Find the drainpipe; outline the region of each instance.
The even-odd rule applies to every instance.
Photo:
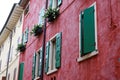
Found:
[[[45,47],[46,35],[46,24],[47,22],[45,17],[44,22],[44,26],[43,30],[44,34],[43,39],[43,44],[42,51],[43,49],[42,54],[42,61],[41,70],[41,74],[40,79],[43,80],[44,80],[44,76],[43,78],[44,74],[44,61],[45,51]],[[49,0],[46,0],[45,9],[46,10],[47,9],[48,1]]]
[[[12,30],[7,27],[5,28],[8,30],[9,30],[11,34],[10,35],[10,40],[9,51],[8,55],[7,62],[6,75],[6,80],[8,79],[7,76],[8,78],[8,74],[9,62],[10,54],[11,50],[12,40]]]

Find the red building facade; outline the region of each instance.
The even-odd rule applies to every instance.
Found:
[[[51,22],[47,22],[46,27],[46,39],[44,61],[44,70],[45,68],[43,79],[46,80],[119,80],[120,78],[120,53],[119,55],[120,49],[120,42],[119,44],[120,36],[119,38],[120,32],[119,34],[120,28],[120,14],[119,16],[120,1],[116,0],[63,0],[65,1],[58,0],[57,2],[54,0],[48,0],[48,7],[55,8],[57,5],[59,8],[59,14],[58,18]],[[32,0],[24,2],[25,1],[21,0],[21,5],[24,6],[25,11],[23,27],[23,33],[28,37],[22,40],[26,44],[26,48],[25,52],[21,53],[20,64],[21,65],[22,65],[23,72],[19,73],[19,80],[30,80],[34,79],[37,80],[41,74],[40,72],[42,68],[41,67],[41,54],[43,42],[43,32],[38,36],[31,35],[30,33],[35,25],[41,23],[42,23],[43,19],[40,15],[42,15],[42,8],[44,11],[46,2],[45,0],[39,1],[41,0]]]

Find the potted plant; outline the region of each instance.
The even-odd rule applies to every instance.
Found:
[[[24,52],[26,48],[26,44],[25,46],[22,42],[21,44],[18,44],[17,49],[17,51],[22,52]]]
[[[32,29],[31,34],[34,34],[34,36],[37,36],[42,33],[43,29],[42,30],[42,25],[39,24],[38,26],[38,24],[33,26],[35,27]]]
[[[53,8],[55,9],[49,8],[45,11],[45,12],[44,16],[42,17],[47,18],[48,22],[52,22],[53,21],[58,17],[59,13],[59,8]]]

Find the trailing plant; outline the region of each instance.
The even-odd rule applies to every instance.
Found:
[[[26,44],[25,46],[22,42],[21,44],[18,44],[17,49],[17,51],[22,52],[24,52],[26,48]]]
[[[38,25],[34,25],[34,27],[30,33],[34,35],[35,36],[37,36],[42,33],[43,29],[42,30],[42,25],[38,24],[40,25],[36,24]]]
[[[59,8],[53,8],[55,9],[49,8],[45,11],[45,12],[44,16],[42,17],[47,18],[48,22],[52,22],[53,21],[58,17],[59,13]]]

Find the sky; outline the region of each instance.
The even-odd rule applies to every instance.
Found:
[[[3,27],[5,23],[10,12],[14,3],[19,3],[20,0],[1,0],[0,5],[0,32]]]

